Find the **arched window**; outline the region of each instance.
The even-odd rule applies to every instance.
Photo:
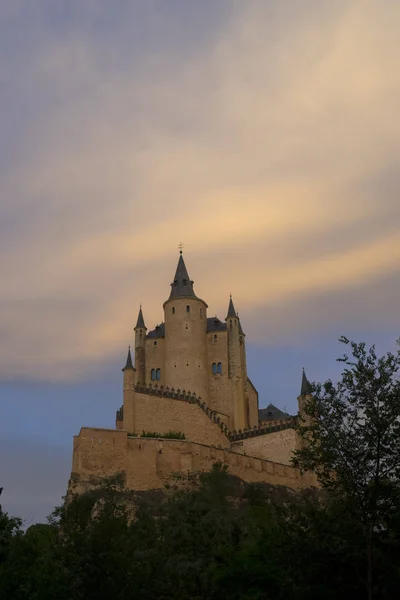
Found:
[[[172,307],[172,314],[175,314],[175,307]]]
[[[160,380],[160,371],[159,367],[156,371],[156,379],[159,380]]]
[[[188,304],[186,307],[186,312],[190,312],[190,307]]]
[[[214,363],[212,365],[212,372],[213,374],[217,374],[217,365],[218,364]]]
[[[204,309],[200,308],[200,317],[204,316],[203,315],[203,310]]]
[[[155,341],[153,342],[154,346],[157,346],[157,341]]]
[[[214,334],[214,340],[217,340],[218,338],[217,334]]]
[[[153,380],[153,382],[156,378],[156,371],[157,370],[153,369],[151,371],[151,380]]]
[[[217,372],[218,374],[222,374],[222,363],[220,362],[218,362],[217,368]]]

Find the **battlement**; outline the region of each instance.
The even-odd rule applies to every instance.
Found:
[[[254,437],[268,434],[287,429],[293,429],[297,427],[298,417],[290,417],[292,418],[282,419],[278,421],[274,421],[273,424],[267,424],[268,422],[263,423],[259,427],[255,427],[251,429],[248,429],[231,432],[229,436],[230,441],[233,442]]]

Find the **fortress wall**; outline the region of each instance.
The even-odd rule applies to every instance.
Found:
[[[232,443],[231,449],[235,452],[258,457],[267,460],[281,463],[286,465],[290,465],[293,452],[296,446],[296,433],[294,429],[286,429],[281,431],[273,432],[255,437],[249,438]]]
[[[226,449],[209,447],[204,445],[183,440],[166,440],[143,438],[128,438],[126,432],[107,430],[83,428],[75,439],[73,476],[80,475],[80,481],[74,485],[74,491],[83,491],[91,487],[90,478],[110,476],[119,472],[125,472],[127,488],[140,491],[161,488],[176,472],[186,474],[190,471],[208,471],[216,461],[227,465],[229,473],[249,482],[267,483],[284,486],[297,490],[317,485],[314,475],[301,475],[299,470],[286,465],[232,452]],[[98,442],[98,438],[110,440],[108,444]],[[73,477],[71,477],[70,490],[72,486]]]
[[[133,403],[135,429],[133,430],[140,435],[144,431],[149,432],[166,433],[170,431],[176,431],[183,432],[188,440],[205,444],[226,447],[230,445],[228,440],[217,424],[213,422],[197,404],[192,404],[186,401],[156,396],[152,396],[135,392]]]

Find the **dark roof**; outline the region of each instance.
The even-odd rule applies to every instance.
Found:
[[[166,324],[162,323],[161,324],[156,326],[156,328],[148,333],[146,337],[147,339],[150,338],[155,339],[160,338],[164,338],[165,336],[165,325]]]
[[[216,317],[210,317],[212,318],[207,318],[207,332],[227,331],[227,324],[221,321]]]
[[[312,387],[306,376],[304,368],[303,367],[302,380],[300,396],[304,396],[312,394]]]
[[[237,318],[237,314],[234,307],[232,299],[232,296],[230,296],[230,300],[228,310],[227,317],[225,318]]]
[[[146,327],[144,321],[141,305],[140,307],[136,324],[135,329],[142,328],[146,329]]]
[[[258,413],[259,421],[276,420],[281,419],[285,419],[289,417],[289,415],[285,413],[270,403],[266,408],[259,409]]]
[[[128,369],[134,369],[132,361],[131,353],[130,348],[130,346],[129,346],[127,358],[126,364],[122,371],[124,371]]]
[[[176,271],[173,283],[171,285],[171,292],[169,298],[188,297],[196,297],[193,287],[193,281],[191,281],[183,258],[182,251],[180,254]]]

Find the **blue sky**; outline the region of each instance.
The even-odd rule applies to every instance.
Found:
[[[65,492],[71,463],[72,438],[82,425],[112,426],[121,400],[121,371],[140,302],[149,328],[162,320],[162,309],[176,265],[178,243],[183,240],[185,259],[197,293],[209,303],[209,314],[224,318],[231,292],[247,335],[249,373],[260,393],[260,406],[272,402],[294,413],[303,365],[312,381],[338,377],[339,335],[376,343],[380,352],[394,349],[399,332],[400,209],[399,188],[400,125],[398,118],[400,87],[398,40],[400,5],[394,0],[269,1],[265,0],[136,0],[116,2],[101,0],[16,0],[0,5],[0,276],[0,480],[5,508],[31,522],[45,517]]]

